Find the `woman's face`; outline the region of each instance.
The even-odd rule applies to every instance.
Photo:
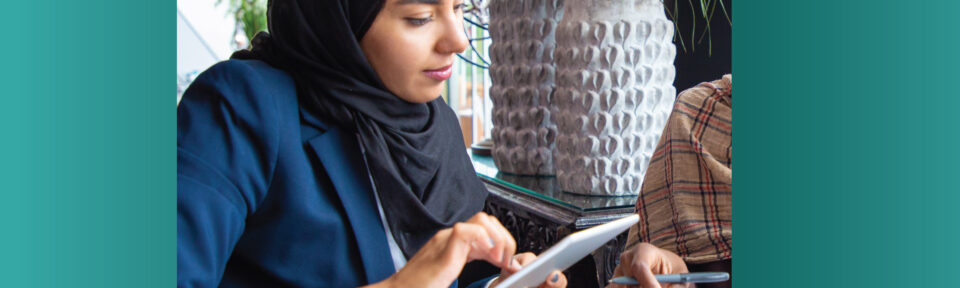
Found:
[[[404,100],[414,103],[423,103],[431,101],[440,96],[444,81],[450,77],[456,53],[462,52],[468,44],[462,25],[463,21],[463,0],[386,0],[383,7],[360,42],[361,48],[372,67],[389,90]]]

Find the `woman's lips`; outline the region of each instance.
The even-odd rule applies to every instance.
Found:
[[[424,70],[424,73],[429,77],[438,81],[442,81],[446,80],[451,77],[452,73],[452,64],[446,66],[439,69],[431,70]]]

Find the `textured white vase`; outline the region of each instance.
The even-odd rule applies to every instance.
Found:
[[[676,90],[672,85],[675,75],[674,60],[677,50],[672,41],[674,31],[672,23],[666,18],[661,0],[635,0],[621,1],[599,0],[567,1],[564,17],[556,29],[556,90],[552,100],[553,108],[552,115],[559,132],[554,156],[558,183],[564,191],[592,195],[635,195],[639,193],[643,176],[675,100]]]
[[[494,142],[492,156],[499,170],[508,173],[526,175],[555,175],[553,150],[558,132],[551,116],[551,99],[554,92],[555,69],[554,64],[554,52],[555,48],[554,31],[563,14],[563,0],[494,0],[489,3],[490,15],[489,31],[492,39],[490,49],[491,61],[490,72],[492,83],[490,94],[493,105],[492,114],[493,118],[492,138]]]

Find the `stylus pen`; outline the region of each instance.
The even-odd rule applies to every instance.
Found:
[[[729,274],[725,272],[698,272],[696,273],[674,274],[661,274],[655,275],[656,280],[661,283],[710,283],[727,281],[729,278]],[[625,285],[638,285],[641,284],[632,277],[617,277],[609,281],[609,283]]]

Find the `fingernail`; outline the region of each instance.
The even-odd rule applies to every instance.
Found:
[[[557,283],[559,279],[559,272],[555,272],[555,273],[552,279],[551,278],[551,283]]]
[[[492,248],[495,246],[495,243],[493,239],[492,238],[488,238],[489,247]]]

